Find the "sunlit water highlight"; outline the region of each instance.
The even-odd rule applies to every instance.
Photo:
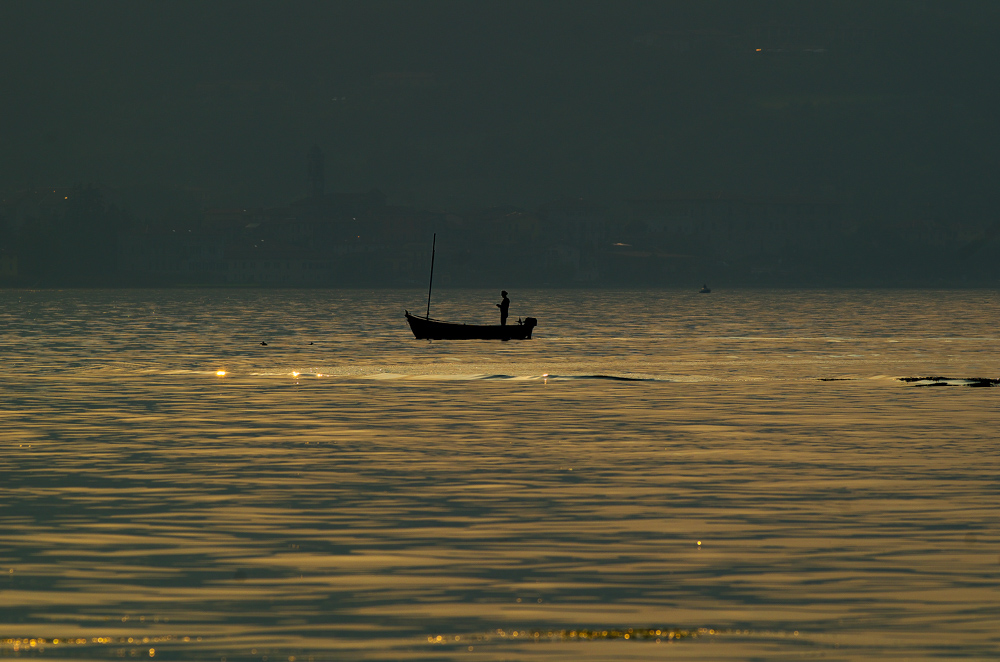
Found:
[[[614,292],[514,291],[511,314],[540,319],[531,342],[415,341],[401,310],[423,310],[419,291],[6,291],[0,292],[0,496],[0,655],[59,659],[336,660],[804,659],[996,658],[1000,653],[998,388],[967,388],[969,378],[1000,378],[998,292],[856,291]],[[436,295],[435,318],[490,322],[497,292],[445,290]],[[946,376],[944,389],[898,378]]]

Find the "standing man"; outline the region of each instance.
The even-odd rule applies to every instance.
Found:
[[[501,325],[505,327],[510,303],[507,291],[501,291],[502,301],[496,305],[500,309]]]

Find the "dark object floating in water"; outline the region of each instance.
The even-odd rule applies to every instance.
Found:
[[[699,293],[711,293],[711,289],[706,285],[708,284],[703,284],[702,288],[699,291]]]
[[[259,344],[262,346],[266,346],[269,345],[265,342],[263,341]]]
[[[819,378],[819,381],[851,381],[854,379],[850,378]]]
[[[981,387],[991,387],[1000,386],[1000,379],[988,378],[951,378],[940,376],[933,376],[931,377],[904,377],[898,378],[901,382],[912,383],[917,387],[930,386],[958,386]]]
[[[982,378],[975,378],[969,380],[968,386],[975,387],[987,387],[1000,386],[1000,379]]]
[[[648,378],[626,377],[622,376],[606,375],[594,374],[596,375],[585,375],[578,378],[583,379],[594,379],[616,381],[636,382],[651,381],[659,381],[659,380]]]
[[[670,381],[665,379],[649,378],[630,377],[607,375],[563,375],[545,374],[541,376],[542,379],[563,380],[605,380],[631,382],[649,382]],[[512,375],[498,374],[479,377],[483,380],[509,380],[518,378]]]
[[[414,335],[418,339],[441,340],[446,339],[453,340],[471,339],[494,340],[516,340],[531,339],[532,330],[537,324],[537,319],[528,316],[524,321],[509,325],[472,325],[448,322],[426,318],[416,317],[405,311],[406,319]]]

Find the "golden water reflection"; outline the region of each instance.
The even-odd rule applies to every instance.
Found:
[[[9,299],[0,318],[7,361],[0,386],[0,445],[4,464],[0,506],[0,655],[106,659],[135,656],[226,660],[461,659],[660,659],[667,644],[689,659],[797,659],[823,653],[837,659],[989,658],[999,653],[995,606],[1000,572],[995,441],[998,389],[912,388],[896,376],[998,376],[997,330],[974,311],[998,311],[996,294],[898,293],[879,302],[865,293],[830,292],[826,307],[804,293],[743,293],[739,299],[713,298],[711,315],[677,292],[588,295],[603,322],[574,337],[571,294],[530,292],[533,309],[554,310],[530,343],[419,343],[381,309],[410,294],[389,291],[380,305],[356,293],[21,293],[28,309]],[[441,305],[473,308],[476,293],[452,293]],[[641,302],[646,325],[614,325]]]

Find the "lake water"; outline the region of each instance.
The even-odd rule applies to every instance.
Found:
[[[540,320],[530,342],[416,341],[406,326],[402,310],[424,311],[421,291],[25,291],[5,290],[0,302],[0,657],[110,660],[124,658],[280,662],[367,660],[990,659],[1000,657],[1000,388],[970,388],[957,381],[930,388],[898,377],[1000,377],[1000,294],[996,291],[740,290],[701,295],[683,291],[513,291],[511,314]],[[445,290],[435,294],[435,318],[491,322],[498,291]]]

